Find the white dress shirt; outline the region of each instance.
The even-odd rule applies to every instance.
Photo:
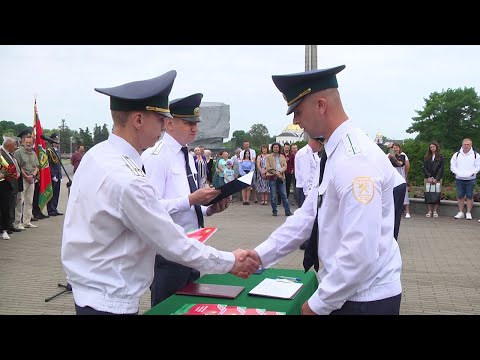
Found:
[[[141,169],[142,165],[140,156],[136,150],[122,138],[111,133],[107,141],[97,144],[85,154],[82,160],[82,166],[78,168],[70,192],[64,223],[61,253],[62,263],[73,292],[75,303],[81,307],[89,306],[97,310],[120,314],[138,312],[140,298],[152,283],[154,271],[154,260],[156,251],[169,260],[194,268],[205,273],[228,273],[233,266],[235,259],[232,253],[219,251],[196,240],[187,238],[182,228],[175,224],[159,200],[159,195]]]
[[[318,182],[320,173],[320,157],[318,156],[318,152],[314,152],[310,145],[308,144],[298,150],[295,156],[295,168],[296,188],[302,188],[306,196],[313,186],[318,186]]]
[[[182,227],[187,232],[193,230],[198,229],[198,222],[194,206],[191,206],[188,197],[190,190],[186,172],[184,153],[181,151],[182,145],[177,142],[174,138],[167,133],[165,133],[162,139],[154,146],[145,150],[142,154],[141,158],[145,167],[146,175],[150,180],[161,199],[162,204],[171,216],[174,222]],[[197,172],[195,166],[194,158],[189,153],[189,162],[192,173],[195,180]],[[206,215],[207,206],[202,206],[202,213]]]
[[[350,121],[346,121],[336,129],[326,144],[325,148],[328,158],[322,183],[316,192],[313,188],[300,208],[292,216],[265,241],[256,248],[264,267],[270,267],[279,261],[282,257],[295,250],[310,236],[317,210],[317,194],[323,195],[323,202],[318,212],[318,225],[319,233],[318,254],[320,262],[323,266],[319,273],[320,284],[317,290],[308,301],[310,307],[316,314],[327,314],[342,307],[345,301],[373,301],[394,296],[402,293],[401,276],[402,262],[399,247],[393,236],[394,220],[394,208],[393,191],[396,172],[381,149],[359,129],[352,126]]]

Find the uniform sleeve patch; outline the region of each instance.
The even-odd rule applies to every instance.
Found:
[[[352,190],[354,198],[363,205],[367,205],[373,198],[375,189],[373,180],[369,177],[365,176],[357,176],[352,183]]]

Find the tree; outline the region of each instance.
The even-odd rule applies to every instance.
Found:
[[[259,148],[263,144],[268,143],[270,136],[267,127],[263,124],[254,124],[251,128],[248,133],[250,140],[250,146],[254,148]]]
[[[95,145],[103,141],[107,140],[109,136],[109,132],[106,124],[104,122],[103,127],[101,127],[96,124],[95,125],[93,133],[93,144]]]
[[[27,129],[29,127],[23,123],[21,123],[17,124],[11,121],[7,121],[3,120],[4,121],[0,121],[0,140],[3,139],[3,136],[15,137],[23,130]],[[32,128],[31,124],[30,126],[30,130]]]
[[[92,147],[93,145],[93,141],[92,136],[87,126],[85,130],[84,131],[81,127],[79,130],[79,133],[78,138],[79,142],[84,145],[85,151],[86,151]]]
[[[242,130],[235,130],[232,135],[232,140],[231,138],[230,143],[236,148],[243,148],[243,142],[246,140],[250,140],[250,138],[248,134],[244,131]]]
[[[437,141],[442,148],[451,149],[459,149],[464,138],[478,139],[480,136],[480,100],[474,88],[453,89],[449,89],[440,93],[436,92],[432,93],[428,99],[425,99],[425,106],[421,111],[415,110],[418,116],[411,119],[415,122],[406,131],[409,133],[419,132],[415,140],[426,142]]]
[[[104,123],[101,131],[101,141],[107,140],[109,136],[109,134],[110,134],[108,129],[107,124]]]

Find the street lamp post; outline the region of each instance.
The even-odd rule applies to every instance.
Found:
[[[71,158],[73,154],[72,151],[73,136],[71,136],[70,139],[70,158]]]

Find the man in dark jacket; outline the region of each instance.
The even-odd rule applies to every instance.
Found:
[[[58,203],[60,190],[60,186],[62,177],[61,156],[58,148],[59,144],[56,142],[52,142],[47,150],[47,153],[49,164],[52,182],[53,195],[47,206],[48,215],[51,216],[64,215],[58,211],[57,209]],[[58,133],[54,133],[49,137],[53,140],[58,141]]]

